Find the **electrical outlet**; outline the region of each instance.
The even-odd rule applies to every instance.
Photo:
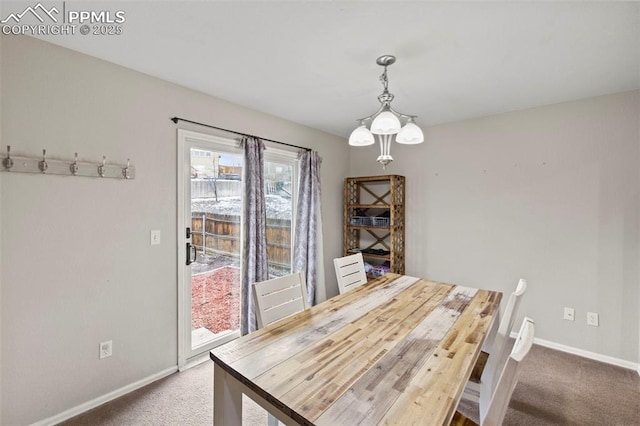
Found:
[[[570,321],[574,321],[574,308],[566,307],[564,309],[564,319]]]
[[[153,245],[158,245],[160,244],[160,240],[161,234],[160,230],[151,230],[150,237],[150,244]]]
[[[587,325],[598,327],[599,325],[599,315],[596,313],[591,312],[587,312]]]
[[[112,340],[109,341],[101,342],[99,348],[99,359],[102,359],[108,357],[112,355]]]

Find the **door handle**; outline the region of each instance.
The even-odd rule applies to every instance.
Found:
[[[196,246],[191,244],[192,243],[186,243],[186,265],[190,265],[191,264],[197,260],[197,250]]]

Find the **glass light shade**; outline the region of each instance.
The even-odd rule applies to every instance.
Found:
[[[408,122],[399,132],[396,137],[396,142],[403,144],[418,144],[424,142],[424,136],[422,131],[416,124],[412,122]]]
[[[401,128],[401,124],[399,118],[390,111],[382,111],[373,121],[371,125],[371,133],[383,135],[395,134],[399,132]]]
[[[363,124],[354,130],[351,134],[349,138],[349,145],[354,146],[366,146],[371,145],[375,143],[373,134]]]

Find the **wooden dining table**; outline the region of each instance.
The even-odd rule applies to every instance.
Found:
[[[247,395],[285,424],[346,426],[387,424],[406,425],[449,425],[484,341],[498,314],[502,293],[390,273],[366,284],[212,350],[210,356],[214,363],[214,426],[242,425],[242,394]]]

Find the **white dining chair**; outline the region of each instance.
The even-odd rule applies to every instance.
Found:
[[[519,281],[515,291],[510,295],[505,309],[503,318],[500,323],[497,331],[489,334],[483,346],[483,350],[479,356],[471,376],[470,381],[480,383],[483,377],[487,378],[484,371],[491,371],[494,373],[500,369],[508,354],[507,346],[521,300],[526,290],[527,286],[526,280],[521,278]],[[501,354],[497,356],[494,356],[492,361],[489,361],[489,354]]]
[[[256,316],[259,328],[263,327],[291,315],[302,311],[308,307],[307,302],[306,280],[303,274],[300,272],[289,275],[255,283],[253,293],[256,306]]]
[[[516,314],[527,286],[526,280],[520,279],[516,290],[510,296],[504,312],[504,317],[499,326],[489,350],[490,350],[489,356],[481,376],[480,385],[480,398],[481,402],[488,402],[487,400],[493,392],[500,374],[509,354],[509,341],[515,320]]]
[[[290,275],[276,278],[265,281],[254,283],[253,288],[253,292],[256,309],[256,316],[258,328],[262,328],[272,323],[304,310],[308,307],[305,275],[300,272]],[[268,413],[268,426],[275,426],[279,424],[277,418]]]
[[[338,284],[340,294],[366,283],[367,279],[364,267],[363,257],[361,253],[351,255],[334,259],[334,263]]]
[[[521,363],[528,354],[532,346],[535,332],[535,325],[532,319],[525,317],[512,350],[506,361],[505,366],[501,370],[497,384],[487,404],[480,403],[479,409],[480,415],[479,426],[497,426],[502,425],[507,410],[514,390],[518,380]],[[467,426],[477,424],[467,417],[457,411],[452,419],[451,426]]]
[[[499,376],[509,355],[509,341],[515,320],[516,314],[527,286],[526,279],[520,279],[515,291],[511,294],[507,303],[503,317],[496,332],[490,336],[491,342],[484,345],[491,353],[481,352],[475,365],[470,378],[463,392],[461,399],[461,405],[476,404],[488,404],[490,398],[494,390]]]
[[[524,278],[520,278],[515,291],[510,296],[505,310],[504,321],[501,321],[500,326],[497,333],[509,336],[515,322],[515,317],[523,296],[527,288],[527,283]],[[494,341],[490,339],[485,346],[490,350],[494,343]]]

